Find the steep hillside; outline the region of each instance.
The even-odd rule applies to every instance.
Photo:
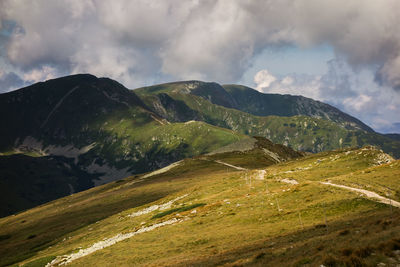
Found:
[[[143,88],[131,91],[115,81],[86,74],[82,74],[51,80],[8,93],[0,95],[0,121],[5,127],[0,128],[0,162],[9,162],[1,173],[1,183],[10,188],[3,200],[2,215],[23,210],[66,195],[132,175],[154,170],[183,159],[206,154],[226,146],[254,136],[266,137],[275,143],[286,145],[294,149],[309,152],[318,152],[347,147],[360,147],[367,144],[376,145],[393,156],[400,157],[400,142],[391,136],[384,136],[369,130],[353,118],[325,104],[299,97],[263,95],[252,89],[238,86],[221,86],[215,83],[207,83],[195,81],[172,83]],[[223,155],[228,162],[236,163],[245,153],[261,160],[246,163],[250,167],[277,162],[273,159],[275,154],[280,158],[279,149],[268,154],[258,139],[255,149],[245,152],[236,152]],[[273,110],[281,115],[306,114],[288,117],[280,116],[257,116],[252,114],[267,114]],[[28,173],[17,169],[29,163],[33,173]],[[47,163],[51,175],[39,174]],[[57,181],[57,189],[50,191],[50,185]],[[25,186],[18,188],[18,181],[26,181]],[[19,153],[28,157],[15,157]],[[287,114],[282,110],[291,110]]]
[[[58,157],[68,164],[69,168],[82,171],[91,181],[83,181],[84,187],[63,179],[59,179],[61,189],[50,193],[47,186],[40,187],[34,192],[16,192],[38,196],[36,203],[67,195],[70,191],[69,186],[75,191],[123,178],[132,174],[145,172],[159,168],[184,158],[207,153],[241,139],[244,135],[201,122],[171,123],[150,109],[133,93],[115,81],[105,78],[97,78],[91,75],[73,75],[40,83],[12,92],[0,95],[0,123],[6,127],[0,127],[0,161],[10,161],[4,155],[24,154],[37,157]],[[66,167],[53,161],[13,157],[12,162],[2,174],[0,183],[10,185],[16,182],[13,177],[17,174],[19,180],[35,181],[38,177],[14,169],[28,161],[36,163],[47,162],[52,170],[57,173],[64,173]],[[16,211],[30,207],[26,205],[17,205],[11,210]],[[26,197],[19,195],[10,198],[7,203]]]
[[[232,98],[236,100],[238,104],[237,109],[247,112],[254,115],[261,116],[275,115],[280,116],[289,116],[302,115],[329,120],[337,123],[349,129],[361,129],[370,132],[374,132],[371,128],[359,120],[349,115],[330,105],[301,96],[270,94],[261,93],[249,87],[238,85],[223,85],[223,88],[230,94]]]
[[[400,172],[400,162],[372,147],[343,150],[310,155],[261,168],[241,167],[225,162],[215,154],[185,160],[164,169],[101,186],[63,198],[19,214],[0,219],[0,264],[55,266],[62,264],[69,266],[213,266],[217,265],[238,266],[347,266],[380,266],[400,263],[398,255],[400,222],[400,185],[398,179]],[[248,151],[249,140],[231,151]],[[243,167],[250,157],[254,161],[263,160],[243,153]]]
[[[400,141],[400,134],[385,134],[385,136],[397,141]]]
[[[0,157],[0,218],[14,213],[31,208],[58,198],[93,187],[93,179],[97,177],[81,170],[73,164],[73,159],[70,159],[58,156],[59,157],[35,157],[19,154]]]
[[[287,145],[297,150],[312,152],[318,152],[347,147],[359,147],[370,144],[378,146],[395,157],[400,157],[400,142],[394,139],[372,131],[360,130],[361,126],[358,126],[352,122],[336,122],[330,119],[323,119],[316,115],[306,116],[301,115],[288,117],[280,116],[257,116],[236,109],[214,104],[209,101],[212,97],[199,96],[190,93],[194,82],[181,82],[142,88],[134,90],[146,104],[161,116],[170,121],[187,121],[191,120],[204,121],[210,124],[230,129],[240,133],[252,136],[263,136],[275,143]],[[279,106],[281,110],[287,103],[288,107],[294,106],[292,102],[286,102],[285,98],[291,96],[281,96],[277,95],[274,97],[280,97]],[[313,101],[317,104],[323,107],[328,105]],[[255,92],[261,94],[251,88],[250,95]],[[343,113],[342,119],[349,115]],[[238,104],[241,98],[237,98],[236,103]],[[340,112],[332,107],[333,112]],[[324,109],[317,111],[324,113]],[[271,103],[272,108],[275,103]]]
[[[290,116],[301,115],[329,120],[349,129],[356,130],[364,130],[370,132],[374,132],[372,129],[359,120],[327,104],[301,96],[270,94],[261,93],[249,87],[238,85],[220,85],[216,83],[210,83],[198,81],[184,81],[164,84],[136,89],[135,92],[156,95],[170,93],[189,94],[202,97],[214,104],[243,111],[258,116],[267,116],[272,115],[290,117]]]
[[[237,142],[233,143],[207,154],[206,159],[215,161],[219,161],[244,168],[262,168],[271,165],[302,157],[302,153],[293,150],[283,145],[273,143],[268,139],[261,137],[255,137],[251,138],[245,138]]]
[[[161,167],[176,160],[204,153],[238,140],[242,136],[229,131],[208,125],[200,122],[171,124],[152,111],[133,93],[118,83],[109,79],[96,77],[89,75],[75,75],[36,84],[10,93],[0,95],[0,120],[4,126],[1,131],[0,152],[7,154],[23,152],[39,155],[53,155],[62,156],[74,159],[74,163],[88,170],[100,169],[104,172],[111,174],[113,169],[118,170],[125,169],[127,173],[138,173]]]

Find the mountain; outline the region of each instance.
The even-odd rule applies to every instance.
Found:
[[[358,129],[370,132],[374,132],[374,130],[359,120],[351,116],[328,104],[301,96],[273,94],[266,94],[245,86],[237,85],[223,85],[222,87],[227,91],[238,104],[237,109],[254,115],[261,116],[275,115],[278,116],[289,116],[302,115],[329,120],[337,123],[348,129]]]
[[[2,205],[1,214],[32,207],[26,203],[42,204],[46,201],[69,194],[70,190],[77,191],[126,177],[132,174],[150,171],[182,159],[210,152],[218,148],[237,141],[246,136],[201,122],[170,123],[148,108],[138,96],[120,84],[112,80],[84,74],[69,76],[35,84],[12,92],[0,95],[0,123],[5,126],[0,128],[0,161],[13,163],[7,167],[9,171],[4,170],[1,174],[2,184],[8,184],[10,192],[19,192],[5,203],[21,203],[8,209],[6,204]],[[48,186],[42,186],[41,196],[35,201],[24,196],[32,194],[38,196],[38,192],[21,192],[24,188],[30,190],[27,185],[41,183],[43,178],[22,172],[14,167],[22,166],[27,163],[38,167],[37,173],[46,164],[57,174],[60,190],[47,190]],[[65,178],[66,168],[79,170],[91,178],[77,183]],[[27,180],[26,186],[20,189],[14,178],[17,173],[21,175],[18,179]],[[27,157],[10,157],[16,154],[25,154]],[[49,159],[57,156],[57,160]]]
[[[39,157],[33,157],[21,154],[14,154],[16,155],[0,156],[0,217],[2,217],[43,204],[52,200],[91,188],[96,175],[90,174],[80,169],[73,164],[73,159],[61,157],[51,157],[47,156]]]
[[[309,117],[326,119],[339,124],[349,129],[354,129],[363,130],[369,132],[374,132],[371,128],[359,120],[349,115],[330,105],[301,96],[284,95],[276,94],[266,94],[245,86],[237,85],[222,85],[212,82],[211,83],[198,81],[182,81],[146,87],[135,90],[135,92],[139,91],[143,93],[155,95],[163,95],[166,93],[171,94],[188,94],[198,96],[203,98],[214,104],[235,109],[258,116],[269,116],[271,115],[289,117],[299,115],[309,116]]]
[[[394,138],[376,133],[356,119],[328,105],[301,97],[263,94],[246,87],[194,81],[171,83],[130,90],[117,82],[107,78],[100,78],[87,74],[79,74],[42,82],[8,93],[0,94],[0,123],[6,127],[0,128],[0,164],[6,167],[0,173],[1,183],[7,191],[2,201],[1,215],[6,215],[29,208],[66,195],[123,178],[130,175],[143,173],[158,169],[180,160],[206,154],[230,145],[234,147],[252,140],[257,146],[268,141],[260,141],[258,137],[268,138],[273,142],[268,146],[273,153],[268,156],[262,146],[251,152],[229,154],[229,160],[241,160],[242,154],[249,153],[265,164],[276,163],[272,155],[279,159],[290,159],[281,155],[279,151],[289,152],[282,147],[273,149],[272,143],[277,143],[297,150],[314,153],[347,147],[361,147],[365,145],[375,145],[395,157],[400,157],[400,142]],[[21,166],[30,166],[29,172],[21,170]],[[44,171],[47,165],[49,172]],[[24,186],[19,185],[25,180]]]
[[[399,192],[400,161],[394,161],[390,156],[372,147],[365,147],[361,149],[346,149],[292,158],[273,165],[261,167],[266,159],[254,156],[251,151],[269,148],[277,154],[286,149],[255,138],[226,147],[220,152],[184,160],[157,171],[124,179],[68,196],[15,215],[0,219],[0,265],[27,266],[60,266],[64,264],[75,266],[310,266],[387,266],[399,264],[398,249],[400,245],[398,234],[400,229]],[[241,160],[231,154],[242,154]]]
[[[220,86],[215,83],[207,83],[196,81],[184,82],[170,83],[140,88],[133,90],[151,109],[164,118],[172,122],[182,122],[191,120],[202,121],[217,126],[229,129],[247,135],[266,137],[275,143],[283,144],[299,150],[313,153],[346,147],[361,147],[365,145],[375,145],[392,155],[400,158],[400,142],[388,136],[377,133],[358,120],[329,105],[303,97],[297,96],[263,94],[255,90],[241,86]]]
[[[400,134],[392,133],[394,134],[385,134],[385,136],[397,141],[400,141]]]
[[[400,264],[398,232],[400,228],[400,189],[398,181],[400,162],[392,157],[400,155],[400,143],[395,136],[376,133],[360,121],[326,104],[297,96],[265,95],[246,87],[194,81],[165,84],[131,90],[112,80],[84,74],[69,76],[40,83],[12,92],[0,95],[0,151],[0,215],[7,217],[0,218],[0,266],[60,266],[66,264],[81,266],[151,265],[156,266],[283,266],[379,266]]]

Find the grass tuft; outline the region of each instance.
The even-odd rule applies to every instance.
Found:
[[[43,257],[27,263],[22,266],[23,267],[41,267],[45,266],[50,262],[56,258],[55,256],[46,256],[48,257]]]

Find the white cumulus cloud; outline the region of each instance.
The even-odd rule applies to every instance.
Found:
[[[258,71],[254,77],[254,81],[256,85],[256,89],[261,92],[263,92],[266,88],[270,87],[271,84],[277,80],[278,79],[267,71],[269,70],[260,70],[259,73]]]

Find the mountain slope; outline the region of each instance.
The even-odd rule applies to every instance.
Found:
[[[85,188],[64,179],[58,180],[64,184],[59,187],[68,188],[71,184],[73,192],[86,189],[88,185],[97,185],[123,178],[136,173],[141,173],[156,169],[185,158],[210,152],[218,148],[239,140],[246,136],[201,122],[185,123],[170,123],[146,106],[138,96],[113,80],[84,74],[60,78],[37,84],[12,92],[0,95],[0,123],[6,127],[0,127],[0,158],[15,154],[24,154],[36,157],[58,157],[70,167],[85,172],[91,181],[85,181]],[[8,166],[10,172],[24,175],[18,179],[36,179],[12,169],[26,161],[36,162],[40,159],[33,159],[14,157],[12,165]],[[69,190],[51,192],[42,186],[43,199],[50,200],[68,194]],[[53,161],[42,160],[50,164],[52,169],[62,174],[66,168]],[[12,175],[3,174],[1,183],[12,184]],[[20,195],[9,199],[9,202],[18,201]],[[21,205],[16,211],[30,207]],[[43,203],[39,201],[31,203]]]
[[[36,155],[56,155],[74,158],[76,164],[86,168],[93,165],[106,165],[120,169],[128,168],[131,173],[143,172],[160,167],[182,158],[212,151],[214,149],[240,139],[241,135],[199,122],[182,124],[171,124],[149,109],[135,94],[116,82],[105,78],[99,78],[89,75],[75,75],[36,84],[10,93],[0,95],[0,120],[4,126],[1,130],[0,152],[4,153],[25,152],[36,153]],[[101,157],[99,164],[93,160],[96,155]],[[199,142],[190,142],[197,139]]]
[[[359,120],[327,104],[301,96],[270,94],[261,93],[249,87],[238,85],[220,85],[216,83],[210,83],[198,81],[182,81],[152,86],[136,89],[134,92],[156,95],[164,93],[171,93],[188,94],[202,97],[214,104],[243,111],[258,116],[267,116],[272,115],[289,117],[290,116],[301,115],[329,120],[337,123],[349,129],[358,130],[364,130],[370,132],[374,132],[371,128]]]
[[[0,218],[20,211],[25,210],[64,196],[90,188],[94,185],[92,179],[97,177],[81,170],[74,165],[72,159],[61,157],[33,157],[20,154],[15,155],[3,156],[0,157]]]
[[[265,137],[276,143],[287,145],[297,150],[312,152],[320,152],[345,147],[361,147],[368,144],[377,146],[396,157],[400,157],[400,142],[381,134],[372,131],[360,130],[361,126],[351,121],[351,117],[345,114],[338,117],[343,121],[338,123],[329,119],[316,118],[321,114],[326,114],[324,110],[316,110],[311,117],[301,115],[289,117],[279,116],[257,116],[236,109],[214,104],[209,101],[212,97],[199,96],[191,93],[197,82],[186,82],[172,83],[142,88],[134,90],[145,103],[161,116],[170,121],[180,121],[197,120],[221,127],[231,129],[242,134]],[[287,104],[289,108],[293,105],[293,101],[286,101],[287,96],[273,95],[279,99],[279,108],[281,109]],[[315,101],[314,108],[319,105],[330,108],[330,106]],[[240,105],[240,99],[234,100],[236,105]],[[250,94],[259,93],[251,89]],[[332,108],[334,114],[340,111]],[[344,121],[346,116],[350,117],[349,121]],[[206,87],[208,83],[199,83]]]
[[[254,135],[269,138],[273,142],[289,146],[297,150],[317,152],[352,146],[375,145],[394,156],[400,157],[400,142],[380,134],[359,129],[363,125],[354,124],[351,119],[324,104],[310,102],[314,108],[310,111],[303,109],[285,96],[274,96],[282,99],[280,103],[289,107],[298,107],[296,112],[303,112],[312,116],[294,116],[290,117],[274,116],[256,116],[238,109],[250,109],[250,101],[234,92],[236,87],[232,86],[225,88],[215,83],[207,83],[195,81],[164,84],[130,91],[120,84],[110,79],[81,74],[60,78],[37,84],[12,92],[0,95],[0,122],[7,127],[0,128],[0,160],[11,161],[8,157],[17,154],[24,154],[30,157],[12,157],[12,164],[7,167],[1,177],[1,183],[17,187],[19,185],[13,179],[17,173],[19,181],[26,180],[28,185],[43,184],[43,177],[35,173],[31,175],[20,171],[17,167],[28,163],[40,169],[48,163],[53,176],[48,181],[55,179],[60,183],[59,189],[51,193],[48,186],[22,187],[14,190],[14,198],[10,193],[4,202],[8,208],[2,211],[4,215],[25,209],[65,195],[132,175],[157,169],[182,159],[205,154]],[[271,160],[263,149],[259,149],[249,153],[266,163]],[[257,107],[266,101],[259,93],[251,89],[239,87],[246,94],[260,98]],[[226,160],[233,162],[244,155],[231,153]],[[334,114],[328,119],[315,118],[325,113]],[[27,201],[25,195],[34,195],[39,199]],[[66,167],[74,170],[68,179]],[[333,118],[339,118],[343,122],[335,122]],[[29,192],[29,188],[34,188],[33,192]]]
[[[223,85],[223,87],[239,104],[237,109],[259,116],[266,116],[270,115],[285,116],[305,115],[311,117],[320,118],[332,121],[351,129],[361,129],[370,132],[374,132],[371,128],[359,120],[349,115],[330,105],[301,96],[270,94],[261,93],[249,87],[238,85]]]
[[[400,172],[400,162],[371,147],[360,149],[343,150],[310,155],[259,169],[250,168],[239,170],[233,165],[227,169],[222,159],[214,160],[209,155],[185,160],[165,170],[129,178],[81,192],[16,215],[0,219],[1,265],[16,263],[50,263],[50,267],[67,261],[72,266],[134,265],[179,266],[249,265],[254,266],[309,265],[314,266],[334,264],[340,266],[356,261],[359,265],[374,266],[381,262],[388,264],[394,260],[395,251],[400,244],[398,237],[400,214],[396,205],[399,200],[400,185],[397,178]],[[382,188],[393,199],[385,204],[356,192],[322,183],[328,181],[332,184],[367,190],[382,195]],[[243,154],[243,161],[248,163],[247,155]]]

